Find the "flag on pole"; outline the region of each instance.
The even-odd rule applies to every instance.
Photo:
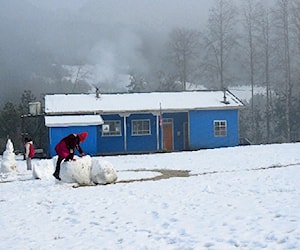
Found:
[[[159,125],[162,126],[162,116],[161,103],[160,104],[160,108],[159,121]]]

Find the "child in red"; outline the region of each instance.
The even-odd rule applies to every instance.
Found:
[[[35,151],[32,140],[31,138],[25,137],[24,142],[25,140],[25,156],[27,168],[27,170],[32,170],[32,167],[31,160],[34,156],[35,155]]]
[[[57,164],[56,165],[56,169],[53,175],[56,179],[61,180],[60,176],[59,178],[60,166],[61,162],[64,160],[66,161],[73,160],[74,156],[74,152],[75,148],[76,148],[82,157],[85,154],[79,144],[84,141],[88,135],[88,133],[87,132],[83,132],[79,134],[71,134],[64,138],[56,145],[55,150],[58,156]]]

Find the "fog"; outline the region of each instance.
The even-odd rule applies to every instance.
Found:
[[[251,100],[241,119],[241,135],[259,143],[274,141],[278,142],[296,140],[300,139],[299,126],[299,69],[300,38],[299,20],[300,0],[291,1],[287,10],[290,22],[287,31],[284,21],[287,17],[281,1],[277,0],[251,1],[231,0],[225,1],[228,8],[224,18],[226,31],[224,31],[225,43],[221,49],[217,46],[224,38],[220,39],[218,23],[218,6],[214,0],[36,0],[0,0],[0,110],[7,101],[18,105],[25,90],[30,90],[39,102],[46,93],[84,93],[95,91],[95,86],[103,92],[129,91],[129,74],[135,75],[142,87],[136,90],[183,90],[186,83],[194,83],[211,89],[227,87],[231,89],[239,85],[264,87],[267,98],[261,95]],[[195,50],[190,50],[189,64],[179,65],[183,61],[182,47],[170,47],[180,40],[186,42],[182,36],[174,37],[172,31],[178,28],[187,31],[195,30],[202,33],[191,42],[196,41]],[[249,32],[247,21],[250,9],[245,3],[264,3],[254,8],[255,15],[250,18],[254,23],[253,32]],[[222,73],[219,66],[221,50],[223,63]],[[248,33],[252,33],[253,44],[249,44]],[[166,53],[173,48],[173,55]],[[215,12],[209,10],[215,6]],[[288,53],[291,58],[285,58]],[[146,89],[144,83],[148,84]]]
[[[10,101],[15,101],[23,91],[29,89],[36,93],[60,91],[59,81],[67,73],[62,70],[61,65],[83,65],[88,64],[97,65],[96,82],[110,78],[112,79],[117,74],[125,74],[132,70],[145,74],[155,71],[154,67],[160,67],[160,54],[169,32],[174,28],[181,27],[196,29],[201,29],[206,21],[211,1],[199,0],[158,0],[145,1],[137,0],[62,0],[0,0],[1,4],[0,13],[0,82],[1,86],[0,97],[0,104]]]

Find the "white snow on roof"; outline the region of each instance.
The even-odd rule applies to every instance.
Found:
[[[242,102],[232,94],[230,92],[226,92],[226,103],[224,103],[224,91],[188,91],[184,92],[163,92],[141,93],[106,94],[102,94],[98,99],[95,94],[65,94],[45,95],[45,114],[51,114],[86,113],[108,113],[127,112],[150,111],[159,111],[160,109],[169,111],[201,109],[235,109],[243,106]]]
[[[54,127],[58,126],[63,127],[72,125],[73,126],[77,126],[96,125],[100,125],[104,123],[102,117],[99,115],[65,115],[63,116],[45,116],[45,125],[48,127]]]

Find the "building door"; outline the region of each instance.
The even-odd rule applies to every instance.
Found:
[[[171,119],[163,119],[163,149],[168,151],[172,151],[174,149],[173,144],[173,120]]]

